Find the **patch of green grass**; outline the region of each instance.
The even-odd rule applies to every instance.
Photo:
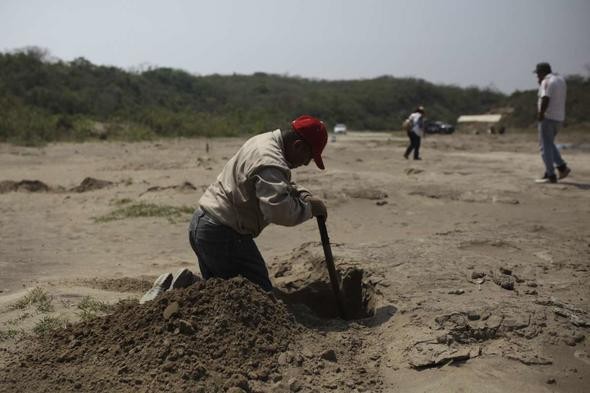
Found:
[[[62,327],[65,325],[65,321],[61,318],[49,316],[43,316],[32,329],[33,333],[34,333],[40,336],[45,335]]]
[[[94,218],[95,222],[100,223],[108,222],[116,220],[120,220],[128,218],[147,217],[160,217],[167,218],[170,222],[174,223],[174,219],[183,216],[181,215],[191,214],[194,212],[194,208],[184,206],[178,207],[167,205],[160,205],[149,203],[139,202],[128,206],[124,206],[116,209],[110,213],[99,217]]]
[[[88,320],[92,319],[96,317],[100,314],[105,314],[111,307],[106,303],[95,299],[89,296],[85,296],[80,302],[77,307],[81,311],[78,314],[82,320]]]
[[[36,287],[31,290],[23,297],[9,307],[10,309],[15,310],[22,310],[31,306],[36,306],[37,311],[42,313],[46,313],[54,311],[54,308],[52,304],[52,299],[43,288]]]

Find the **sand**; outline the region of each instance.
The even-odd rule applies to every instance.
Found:
[[[558,140],[569,145],[562,153],[574,172],[557,185],[537,185],[532,180],[543,172],[534,134],[432,136],[423,141],[423,161],[404,160],[402,155],[406,140],[397,134],[349,133],[329,142],[325,156],[326,172],[311,166],[294,171],[294,179],[328,202],[329,215],[327,224],[336,264],[341,274],[362,270],[362,285],[373,317],[350,321],[334,320],[317,224],[313,220],[294,228],[269,226],[257,240],[274,282],[284,295],[273,298],[242,281],[199,283],[185,290],[174,291],[143,307],[136,302],[157,275],[183,267],[197,271],[186,233],[190,214],[97,221],[117,208],[139,203],[195,208],[203,189],[213,180],[244,139],[167,140],[129,144],[117,142],[54,144],[38,149],[0,144],[0,377],[0,391],[91,391],[95,390],[128,391],[243,391],[500,392],[585,392],[590,383],[589,315],[590,223],[590,159],[587,135],[564,130]],[[38,338],[30,331],[48,316],[74,322],[80,319],[79,303],[87,296],[111,304],[128,299],[94,320],[64,325],[56,332]],[[214,359],[212,347],[197,348],[205,326],[214,326],[235,304],[241,305],[225,320],[230,328],[213,331],[222,353]],[[51,300],[52,310],[13,307],[34,287],[42,288]],[[150,350],[166,344],[195,349],[158,363]],[[270,328],[265,339],[251,342],[252,352],[236,355],[242,335],[265,336],[260,330]],[[261,323],[238,325],[240,315],[262,315],[270,309],[277,318]],[[142,330],[127,331],[107,318],[119,321],[149,316]],[[188,306],[165,322],[161,319],[167,306],[175,301]],[[197,299],[209,299],[216,312],[199,308]],[[227,300],[221,294],[243,290],[241,299]],[[277,346],[262,355],[269,340]],[[117,344],[122,354],[108,350]]]

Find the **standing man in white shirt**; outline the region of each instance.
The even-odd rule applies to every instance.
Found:
[[[545,172],[542,178],[536,180],[537,183],[557,183],[557,178],[555,169],[556,167],[559,174],[559,179],[563,179],[568,176],[571,170],[561,156],[559,151],[555,145],[555,138],[565,118],[565,108],[567,88],[566,83],[563,77],[553,72],[549,63],[544,62],[538,64],[533,72],[537,74],[539,84],[537,113],[538,121],[539,142],[541,154],[545,167]]]
[[[327,131],[324,123],[311,116],[304,115],[291,122],[290,127],[259,134],[249,139],[226,164],[214,183],[209,186],[199,201],[200,207],[195,213],[189,227],[189,241],[197,257],[200,270],[204,279],[215,277],[227,279],[237,276],[243,276],[267,291],[272,291],[272,286],[264,260],[253,239],[270,223],[286,226],[297,225],[315,216],[327,216],[326,205],[319,199],[312,196],[310,192],[291,181],[291,169],[309,164],[312,159],[319,169],[325,169],[321,155],[327,143]]]
[[[424,116],[425,110],[423,106],[420,106],[409,116],[408,120],[410,121],[411,127],[410,131],[408,131],[408,136],[410,140],[410,143],[406,150],[404,154],[404,159],[405,157],[407,160],[413,149],[414,153],[413,156],[414,160],[421,160],[419,152],[421,140],[424,134]]]

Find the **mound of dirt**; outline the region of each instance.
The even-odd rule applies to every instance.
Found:
[[[50,187],[44,183],[38,180],[22,180],[18,182],[9,180],[0,182],[0,193],[5,193],[14,191],[37,192],[46,192],[50,191]]]
[[[71,189],[70,191],[79,193],[96,190],[111,186],[113,185],[113,182],[105,180],[96,179],[91,177],[86,177],[79,185]]]
[[[164,391],[170,392],[204,391],[249,391],[252,383],[264,384],[279,367],[278,357],[294,341],[301,330],[283,304],[245,279],[237,278],[229,280],[211,280],[199,282],[186,289],[167,292],[155,301],[142,306],[135,301],[125,301],[118,304],[112,314],[66,327],[40,339],[0,372],[0,392],[28,391],[74,391],[97,392]]]

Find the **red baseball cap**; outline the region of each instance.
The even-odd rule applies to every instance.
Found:
[[[319,169],[325,169],[321,155],[321,154],[327,143],[328,137],[326,128],[323,122],[309,115],[303,115],[291,122],[292,129],[305,140],[310,146],[312,150],[312,156]]]

